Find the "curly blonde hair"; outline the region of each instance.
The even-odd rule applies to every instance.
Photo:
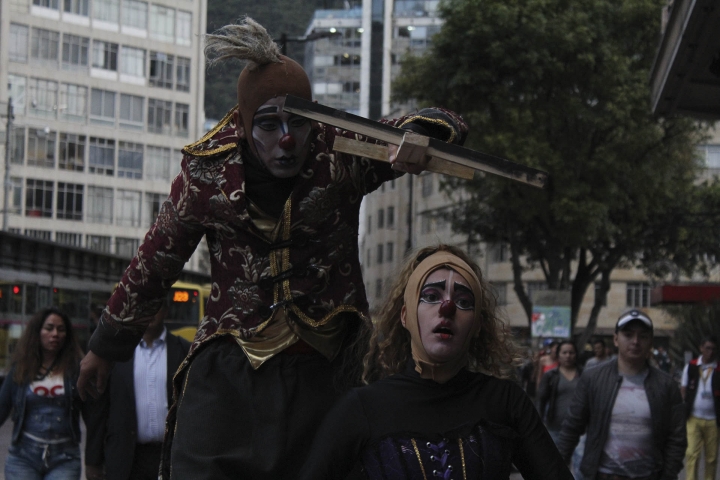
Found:
[[[435,252],[445,251],[459,257],[471,267],[480,281],[480,287],[483,292],[479,313],[482,323],[479,336],[471,345],[468,353],[469,361],[468,368],[472,371],[487,373],[494,376],[505,377],[511,376],[519,360],[518,350],[504,321],[498,316],[496,298],[491,288],[485,280],[479,267],[466,253],[457,247],[442,244],[435,246],[422,248],[411,255],[402,268],[391,289],[387,300],[376,321],[370,337],[368,350],[363,359],[362,383],[368,384],[402,371],[411,356],[410,335],[400,322],[400,313],[404,303],[404,293],[409,278],[420,262]]]

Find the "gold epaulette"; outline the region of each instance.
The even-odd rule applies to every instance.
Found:
[[[233,120],[233,113],[237,108],[237,104],[208,132],[199,140],[186,146],[182,150],[183,153],[199,157],[210,156],[237,148],[237,138],[235,131]],[[232,126],[232,134],[222,136],[215,138],[226,126]]]

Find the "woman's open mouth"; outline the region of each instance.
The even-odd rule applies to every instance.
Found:
[[[279,166],[284,167],[290,167],[294,166],[297,162],[297,157],[295,156],[285,156],[277,158],[276,157],[276,162]]]
[[[441,339],[446,340],[450,338],[454,335],[450,322],[443,321],[437,326],[433,329],[432,333],[439,335]]]

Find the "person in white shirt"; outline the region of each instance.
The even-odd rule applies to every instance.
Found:
[[[681,392],[686,406],[688,446],[686,452],[686,480],[693,480],[697,479],[697,465],[700,454],[704,447],[705,459],[704,480],[714,480],[716,475],[718,446],[718,427],[720,419],[720,377],[718,373],[717,356],[717,341],[715,337],[706,337],[699,346],[701,356],[691,361],[684,369],[681,382]]]

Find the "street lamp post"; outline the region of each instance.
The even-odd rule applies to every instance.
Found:
[[[8,98],[6,132],[5,155],[4,193],[3,212],[3,220],[2,231],[7,231],[8,227],[8,216],[9,190],[11,186],[10,176],[11,150],[11,143],[14,114],[13,113],[12,97]]]

